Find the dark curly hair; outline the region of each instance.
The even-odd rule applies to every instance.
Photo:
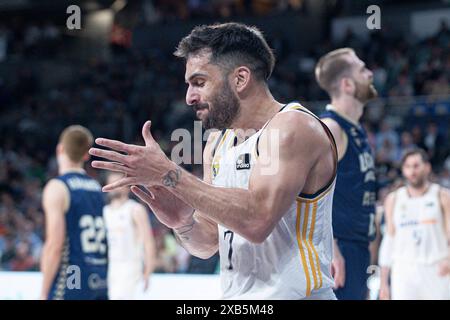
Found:
[[[256,79],[266,81],[268,80],[273,70],[275,62],[274,54],[261,33],[256,27],[252,27],[239,23],[223,23],[225,24],[204,25],[195,27],[188,36],[184,37],[180,42],[174,54],[176,56],[187,60],[189,56],[197,54],[205,49],[211,52],[211,62],[224,68],[225,71],[229,71],[237,66],[244,65],[248,67],[254,75]]]

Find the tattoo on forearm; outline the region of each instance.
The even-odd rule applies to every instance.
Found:
[[[170,187],[175,188],[178,183],[181,177],[181,169],[177,168],[176,170],[171,170],[164,175],[162,181],[163,185],[167,187]]]

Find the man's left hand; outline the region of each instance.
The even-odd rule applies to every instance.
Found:
[[[145,142],[145,146],[141,146],[123,143],[119,141],[102,138],[98,138],[94,141],[99,145],[113,150],[107,150],[96,148],[90,148],[89,154],[106,159],[111,161],[93,161],[91,165],[96,168],[125,173],[123,178],[102,188],[105,193],[121,187],[135,185],[153,186],[156,185],[164,185],[164,177],[174,166],[161,149],[150,133],[151,122],[147,120],[142,129],[142,135]]]

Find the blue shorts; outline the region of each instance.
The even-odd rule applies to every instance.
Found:
[[[369,244],[361,242],[337,239],[339,249],[345,260],[345,286],[334,291],[338,300],[366,300],[368,292],[367,281],[369,274],[366,272],[370,264],[370,257]]]

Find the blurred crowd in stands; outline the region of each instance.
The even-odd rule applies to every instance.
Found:
[[[41,207],[41,193],[44,183],[57,174],[54,152],[59,134],[66,125],[79,123],[89,127],[96,136],[111,137],[129,142],[141,143],[140,128],[146,119],[153,119],[153,134],[168,154],[175,143],[169,137],[175,128],[193,128],[194,115],[185,103],[184,65],[175,59],[170,51],[164,52],[157,48],[145,55],[130,48],[114,54],[108,59],[92,59],[61,62],[53,57],[65,58],[65,38],[57,27],[48,22],[41,24],[14,23],[6,26],[0,23],[0,270],[26,271],[39,269],[39,259],[44,237],[44,219]],[[404,150],[414,145],[422,147],[430,154],[434,168],[433,179],[450,188],[449,125],[450,113],[450,29],[443,22],[440,31],[428,39],[414,40],[409,36],[396,37],[386,29],[373,33],[368,40],[359,39],[350,29],[345,38],[336,44],[327,39],[319,46],[299,52],[292,51],[281,39],[269,39],[278,59],[270,84],[271,89],[280,101],[298,100],[317,113],[324,109],[328,97],[316,86],[313,69],[319,56],[337,47],[348,46],[354,48],[374,74],[374,84],[382,97],[367,107],[364,124],[375,152],[381,200],[388,188],[399,181],[399,161]],[[217,256],[205,262],[190,257],[176,242],[172,234],[151,216],[158,252],[157,272],[217,272]],[[264,13],[264,7],[255,7],[253,1],[217,1],[220,5],[212,7],[201,0],[186,1],[152,1],[158,13],[166,19],[186,19],[210,12],[214,7],[215,13],[225,17],[232,14]],[[281,8],[293,8],[302,1],[281,1]],[[201,168],[196,166],[187,167],[201,177]],[[87,166],[88,172],[102,180],[98,172]]]
[[[147,20],[151,23],[161,23],[173,21],[184,21],[203,17],[218,18],[226,18],[243,16],[247,15],[262,16],[266,16],[272,14],[288,11],[299,11],[304,10],[305,6],[304,0],[216,0],[212,1],[204,0],[147,0],[144,7],[147,12],[147,17],[152,17]]]

